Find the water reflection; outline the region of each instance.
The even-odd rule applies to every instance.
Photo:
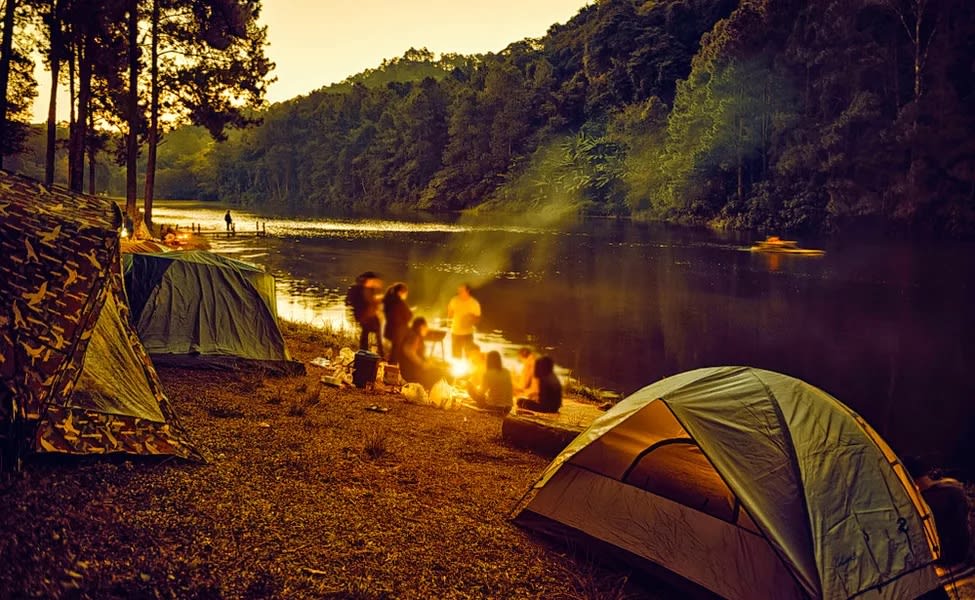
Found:
[[[817,385],[856,409],[903,452],[948,451],[973,411],[972,350],[964,341],[975,335],[972,245],[879,243],[862,240],[802,241],[810,247],[827,247],[826,257],[772,257],[745,251],[752,237],[607,220],[576,221],[558,226],[524,219],[519,223],[432,222],[268,217],[235,210],[239,232],[266,220],[269,238],[215,239],[214,250],[266,266],[279,280],[279,312],[284,318],[340,328],[351,327],[342,300],[357,273],[369,269],[381,272],[386,282],[408,281],[416,313],[435,319],[445,314],[446,302],[460,281],[471,280],[484,309],[481,343],[512,358],[516,347],[526,343],[550,353],[587,383],[628,393],[662,377],[701,366],[743,364],[780,371]],[[223,207],[194,204],[167,204],[156,209],[156,222],[222,228]]]

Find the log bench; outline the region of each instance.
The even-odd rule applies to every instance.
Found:
[[[588,427],[592,421],[603,413],[595,405],[570,399],[564,399],[560,412],[555,414],[535,412],[517,408],[505,417],[502,424],[502,438],[514,446],[534,452],[540,455],[552,458],[559,454],[571,441]]]

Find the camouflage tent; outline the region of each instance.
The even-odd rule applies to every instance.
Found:
[[[32,180],[0,171],[0,362],[0,439],[5,453],[0,467],[7,468],[21,452],[166,454],[184,457],[198,457],[171,409],[148,356],[129,323],[123,295],[118,232],[122,216],[112,201],[43,186]]]

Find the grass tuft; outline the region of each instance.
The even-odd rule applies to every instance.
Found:
[[[375,430],[368,434],[365,439],[364,448],[365,453],[371,460],[378,460],[388,453],[388,443],[389,437],[386,432]]]
[[[568,395],[577,396],[587,401],[599,404],[607,402],[615,404],[620,398],[620,394],[594,386],[588,386],[579,381],[571,378],[567,383],[565,391]]]
[[[307,412],[307,408],[299,403],[294,403],[289,406],[287,412],[288,416],[297,417],[304,417]]]
[[[214,418],[239,418],[244,416],[244,413],[238,405],[232,404],[215,404],[207,407],[206,410],[208,415]]]
[[[568,600],[627,600],[630,596],[627,592],[627,586],[629,582],[629,575],[606,570],[595,564],[593,558],[585,553],[575,552],[576,561],[571,568],[561,568],[569,585],[569,589],[562,597]]]
[[[304,398],[304,404],[308,406],[314,406],[319,404],[321,400],[320,398],[321,388],[320,386],[308,391]]]
[[[326,322],[322,328],[311,324],[280,320],[280,326],[286,337],[297,338],[311,344],[318,346],[323,349],[328,348],[339,349],[343,347],[358,348],[358,334],[352,327],[338,327]]]
[[[267,402],[272,405],[279,405],[283,403],[284,399],[284,390],[282,386],[279,385],[274,387],[272,395],[268,397]]]

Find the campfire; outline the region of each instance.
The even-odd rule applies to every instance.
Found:
[[[463,378],[470,374],[472,370],[472,366],[469,360],[465,358],[458,358],[450,357],[448,361],[450,373],[455,379]]]

